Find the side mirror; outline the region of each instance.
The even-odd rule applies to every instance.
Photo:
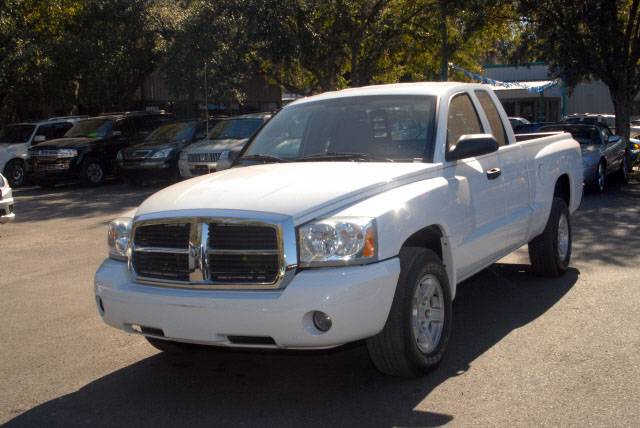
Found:
[[[220,157],[216,163],[216,171],[230,169],[235,161],[238,157],[238,152],[234,152],[226,150],[221,153]]]
[[[446,159],[450,161],[474,157],[494,152],[498,150],[498,144],[495,138],[489,134],[469,134],[467,135],[462,135],[454,146],[450,148],[447,154]]]
[[[617,143],[622,140],[620,136],[612,135],[613,136],[609,136],[607,142],[610,143]]]
[[[42,135],[35,135],[33,139],[33,143],[36,144],[41,143],[46,141],[46,136]]]

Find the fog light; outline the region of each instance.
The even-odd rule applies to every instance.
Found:
[[[315,311],[313,314],[313,322],[315,327],[320,331],[325,332],[330,329],[332,325],[332,321],[330,316],[323,312],[319,311]]]

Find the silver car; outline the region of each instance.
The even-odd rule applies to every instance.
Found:
[[[582,153],[584,184],[598,192],[604,192],[606,185],[606,181],[611,174],[616,174],[626,180],[628,174],[627,161],[625,155],[625,143],[621,137],[613,135],[608,127],[600,125],[572,124],[561,124],[542,127],[538,132],[555,132],[559,131],[571,133],[574,139],[581,144]]]
[[[238,116],[222,120],[214,126],[205,140],[192,144],[181,152],[178,165],[181,177],[188,178],[213,172],[217,170],[217,163],[222,153],[226,151],[231,152],[239,152],[260,127],[271,118],[271,113],[258,113]]]
[[[0,224],[7,223],[14,220],[16,214],[13,212],[14,206],[14,200],[12,194],[12,190],[7,179],[0,173]]]

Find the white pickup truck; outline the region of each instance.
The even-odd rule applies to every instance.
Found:
[[[497,97],[483,85],[455,83],[413,83],[356,88],[305,98],[286,106],[267,123],[233,161],[233,168],[185,181],[155,193],[130,215],[114,220],[109,227],[110,256],[95,274],[95,296],[100,315],[108,325],[144,336],[162,351],[181,352],[195,345],[295,349],[323,349],[365,339],[373,362],[383,373],[412,377],[429,370],[441,361],[451,334],[452,301],[456,294],[456,285],[528,242],[533,273],[557,277],[567,270],[571,254],[571,214],[580,206],[582,195],[581,146],[565,133],[515,137]]]

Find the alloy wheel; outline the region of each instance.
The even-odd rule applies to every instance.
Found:
[[[445,313],[444,296],[442,286],[437,277],[431,274],[426,274],[420,280],[415,290],[412,302],[411,318],[413,337],[418,348],[422,353],[427,354],[433,352],[437,347],[441,339],[444,325]]]

